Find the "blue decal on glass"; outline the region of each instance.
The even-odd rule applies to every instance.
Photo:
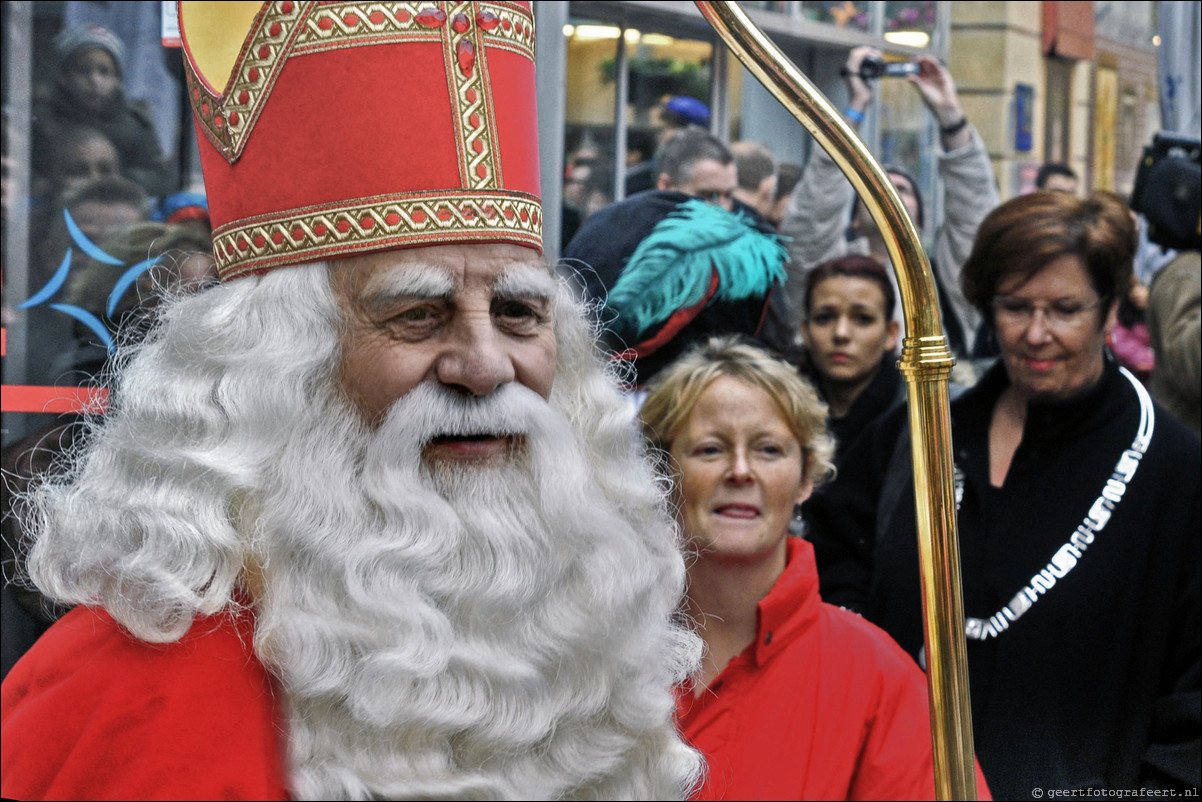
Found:
[[[160,256],[142,261],[131,267],[121,275],[114,285],[109,296],[106,310],[106,314],[111,318],[120,299],[130,285],[134,283],[140,275],[154,265],[159,262]]]
[[[88,327],[104,344],[110,355],[115,352],[115,345],[112,337],[104,325],[95,315],[77,306],[62,304],[50,304],[50,308],[68,315],[74,318]]]
[[[35,295],[18,305],[17,309],[26,309],[40,304],[49,298],[60,289],[65,282],[69,272],[72,258],[72,251],[69,247],[62,262],[54,275],[46,285]]]
[[[101,263],[118,266],[122,266],[122,261],[109,255],[89,240],[72,218],[68,210],[64,207],[63,212],[68,230],[73,240],[88,256]]]

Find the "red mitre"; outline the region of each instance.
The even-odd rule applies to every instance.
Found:
[[[178,3],[188,89],[195,114],[218,269],[223,280],[294,264],[383,250],[440,244],[508,242],[542,251],[534,61],[534,22],[529,2],[199,2]]]

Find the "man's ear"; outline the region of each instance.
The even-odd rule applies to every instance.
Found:
[[[672,190],[676,187],[667,173],[661,173],[657,175],[656,188],[661,191]]]
[[[760,212],[766,216],[770,213],[775,201],[776,185],[776,175],[768,177],[761,182],[756,194],[756,201],[754,205]]]

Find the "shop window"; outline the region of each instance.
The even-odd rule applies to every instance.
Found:
[[[783,14],[788,14],[790,3],[784,0],[762,0],[758,2],[745,0],[739,4],[746,9],[754,9]]]
[[[869,31],[871,26],[870,2],[853,2],[846,0],[839,2],[812,2],[806,0],[801,3],[802,14],[805,19],[812,21],[835,25],[836,27],[862,31]]]
[[[653,159],[669,120],[664,116],[665,103],[671,98],[689,98],[684,111],[708,114],[711,93],[713,46],[711,42],[590,20],[572,20],[564,29],[567,55],[563,231],[563,246],[585,217],[611,201],[654,184]],[[689,121],[710,124],[708,120],[696,115]]]
[[[924,0],[920,2],[886,2],[884,12],[884,26],[883,33],[885,40],[895,44],[916,48],[926,48],[930,46],[938,25],[938,4],[930,0]]]
[[[79,399],[101,395],[102,369],[117,350],[144,330],[149,311],[165,291],[206,286],[214,281],[205,197],[199,192],[182,193],[194,148],[183,91],[180,51],[162,47],[161,3],[110,4],[72,2],[5,4],[5,55],[29,63],[30,70],[5,70],[6,196],[17,175],[23,196],[5,208],[4,436],[6,444],[48,423],[52,413],[74,411]],[[8,139],[21,144],[10,151]]]
[[[1139,95],[1135,87],[1125,84],[1120,90],[1116,126],[1116,166],[1115,189],[1124,196],[1129,196],[1134,186],[1134,178],[1143,144],[1151,136],[1145,137],[1141,128],[1141,107]]]

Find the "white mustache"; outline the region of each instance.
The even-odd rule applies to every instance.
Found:
[[[380,427],[370,436],[366,452],[367,464],[390,465],[394,468],[417,467],[424,447],[437,438],[454,437],[522,437],[538,431],[550,411],[548,402],[532,390],[517,383],[508,383],[485,397],[464,396],[430,381],[419,385],[394,403]]]
[[[465,396],[433,383],[423,383],[396,403],[388,416],[397,415],[404,426],[423,433],[425,442],[438,437],[483,435],[496,436],[511,436],[524,434],[530,429],[532,404],[544,407],[546,403],[541,397],[519,384],[513,383],[504,385],[485,397]]]

